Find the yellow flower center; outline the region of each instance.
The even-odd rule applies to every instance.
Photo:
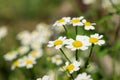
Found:
[[[31,56],[34,57],[36,56],[37,52],[35,49],[33,52],[32,50]]]
[[[59,61],[61,59],[57,57],[56,60],[57,61]]]
[[[26,59],[26,64],[32,64],[32,61],[28,59],[27,61]]]
[[[9,53],[10,56],[14,56],[14,53],[12,52]]]
[[[85,22],[85,26],[90,26],[92,24],[89,22]]]
[[[99,41],[97,38],[91,37],[89,40],[90,43],[95,43]]]
[[[77,23],[81,21],[78,19],[73,19],[72,21],[73,23]]]
[[[19,63],[20,62],[16,61],[12,64],[16,67],[17,67]]]
[[[66,21],[64,19],[60,19],[59,21],[58,19],[58,23],[61,23]]]
[[[72,70],[73,70],[75,66],[72,64],[71,64],[67,66],[67,70],[71,71]]]
[[[63,44],[63,41],[61,40],[55,40],[54,43],[55,46]]]
[[[75,47],[78,48],[82,46],[83,45],[81,41],[76,40],[71,44]]]

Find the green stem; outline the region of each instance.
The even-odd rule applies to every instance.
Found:
[[[62,49],[60,47],[60,50],[67,60],[71,63],[72,63],[68,57],[66,55]]]
[[[70,73],[67,69],[68,74],[70,75],[70,80],[72,79],[73,80],[74,80],[74,78],[72,74],[70,74]]]
[[[68,34],[68,33],[67,29],[65,25],[63,25],[64,29],[66,33],[66,36],[69,37]]]
[[[85,67],[86,69],[89,63],[89,61],[91,57],[94,45],[95,44],[92,44],[89,56],[85,64]]]
[[[74,78],[72,74],[70,74],[72,80],[74,80]]]
[[[75,57],[76,57],[76,61],[78,61],[78,50],[76,50]]]
[[[79,27],[75,26],[76,36],[78,33],[78,28]]]
[[[29,69],[29,72],[30,70],[32,80],[35,80],[36,79],[33,69]]]

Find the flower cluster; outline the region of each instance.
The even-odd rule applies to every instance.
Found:
[[[94,80],[90,78],[92,77],[90,75],[86,75],[88,74],[84,72],[85,73],[78,74],[78,76],[74,79],[77,80]]]
[[[84,26],[84,29],[87,30],[94,30],[96,28],[93,26],[97,24],[93,23],[92,23],[86,20],[85,20],[83,16],[79,16],[81,17],[75,17],[71,19],[70,17],[64,17],[56,21],[53,26],[58,26],[59,27],[68,25],[79,26]]]
[[[21,46],[16,49],[16,50],[8,52],[8,53],[4,55],[5,60],[10,61],[14,62],[13,63],[11,69],[13,70],[17,67],[26,67],[27,69],[32,68],[35,63],[36,65],[36,59],[40,58],[41,56],[42,58],[43,52],[42,48],[43,44],[47,43],[52,33],[51,32],[48,27],[49,26],[43,23],[41,23],[37,25],[35,30],[31,32],[27,31],[23,31],[21,32],[17,35],[17,39],[20,40]],[[16,58],[19,57],[18,59]]]
[[[36,79],[38,80],[49,80],[49,76],[48,75],[45,75],[41,78]]]
[[[72,63],[66,62],[65,65],[66,63],[65,69],[69,71],[71,75],[74,71],[77,71],[81,68],[79,68],[81,64],[80,62],[75,61]]]
[[[61,36],[57,39],[53,41],[49,41],[48,43],[48,47],[55,47],[55,49],[60,50],[63,54],[66,59],[67,59],[67,63],[66,61],[64,68],[63,66],[63,69],[68,72],[73,80],[93,80],[89,74],[88,76],[86,72],[81,73],[79,70],[81,69],[82,65],[81,61],[79,61],[78,51],[80,50],[83,51],[90,49],[88,48],[91,47],[89,55],[88,60],[85,61],[84,68],[85,66],[85,69],[88,64],[90,56],[92,52],[92,50],[95,44],[96,45],[103,46],[101,45],[105,44],[105,40],[102,39],[103,37],[104,36],[97,33],[95,33],[88,35],[81,35],[77,33],[79,31],[77,30],[79,27],[83,27],[85,31],[86,30],[95,30],[94,24],[95,25],[97,24],[93,23],[92,23],[88,21],[82,16],[78,17],[71,18],[69,17],[64,17],[56,21],[53,25],[55,28],[55,26],[60,27],[64,27],[67,36],[65,37]],[[71,38],[70,35],[68,38],[67,30],[66,26],[71,26],[75,27],[76,35],[76,37],[75,38]],[[69,50],[75,51],[75,59],[77,59],[73,61],[69,58],[68,57],[65,52],[64,52],[62,48],[67,48],[68,50],[71,49]],[[77,75],[75,79],[74,76],[71,74],[74,74],[74,72],[77,72]],[[60,61],[58,62],[55,61],[55,59],[53,59],[54,61],[53,60],[54,64],[56,62],[57,64],[61,62]]]
[[[48,47],[55,47],[55,49],[58,49],[62,48],[65,44],[65,47],[71,49],[72,51],[79,50],[84,50],[82,51],[89,49],[87,48],[93,44],[101,46],[102,45],[106,42],[100,38],[104,37],[102,36],[104,35],[98,35],[100,34],[96,33],[92,35],[89,36],[91,37],[85,36],[77,35],[75,40],[71,38],[70,39],[66,39],[66,37],[63,37],[61,36],[57,39],[53,41],[49,41],[48,44],[49,42]]]

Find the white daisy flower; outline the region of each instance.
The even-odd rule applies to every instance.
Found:
[[[94,44],[98,45],[102,46],[101,45],[105,44],[105,40],[101,40],[101,38],[104,36],[102,35],[97,34],[99,33],[95,33],[95,34],[90,36],[89,40],[90,44]]]
[[[2,26],[1,28],[0,26],[0,40],[7,35],[7,27],[6,26]]]
[[[15,51],[10,51],[12,52],[8,52],[8,53],[4,55],[5,60],[7,61],[11,61],[15,59],[16,58],[17,58],[18,53]]]
[[[90,75],[86,75],[88,74],[84,72],[85,73],[78,74],[78,76],[74,79],[77,80],[93,80]]]
[[[40,32],[39,33],[38,37],[37,35],[36,37],[35,42],[37,41],[43,44],[43,43],[47,43],[52,34],[52,32],[49,28],[49,25],[48,25],[44,23],[41,23],[36,26],[36,31]],[[35,33],[37,34],[37,32]]]
[[[36,59],[41,57],[43,53],[41,49],[37,50],[34,50],[29,53],[29,57],[34,58]]]
[[[36,79],[38,80],[49,80],[50,77],[47,75],[46,75],[41,78]]]
[[[28,46],[22,46],[18,48],[17,51],[20,55],[26,54],[30,49]]]
[[[34,41],[30,44],[31,48],[35,50],[39,50],[42,46],[42,43],[40,41],[36,40]]]
[[[82,0],[84,4],[88,5],[91,4],[95,3],[97,1],[95,0]]]
[[[35,30],[31,32],[31,36],[32,40],[37,39],[35,38],[39,38],[38,37],[40,34],[41,33],[37,30]]]
[[[32,40],[31,35],[29,35],[27,36],[21,40],[21,44],[24,46],[29,46],[31,44]]]
[[[37,64],[36,63],[35,59],[31,57],[25,57],[27,56],[23,57],[23,61],[24,67],[25,65],[27,69],[29,69],[33,67],[33,64]]]
[[[24,66],[23,61],[22,59],[17,59],[19,60],[14,61],[12,65],[11,70],[13,70],[17,67],[23,67]]]
[[[46,23],[42,22],[36,25],[36,30],[41,31],[47,30],[48,28],[47,29],[48,25]]]
[[[71,23],[73,26],[83,26],[85,24],[82,23],[82,19],[85,17],[82,16],[80,17],[72,18]]]
[[[26,30],[24,31],[23,31],[19,33],[18,32],[17,38],[18,40],[22,40],[23,39],[27,36],[30,36],[30,32]]]
[[[27,46],[28,44],[29,46],[32,40],[32,37],[30,32],[28,31],[24,31],[20,32],[17,36],[17,39],[21,41],[21,44]]]
[[[70,64],[69,62],[64,63],[66,64],[65,69],[66,67],[66,71],[67,69],[70,73],[71,75],[74,71],[78,71],[80,68],[81,63],[77,61],[74,61],[74,62]]]
[[[48,47],[53,47],[53,45],[56,49],[60,49],[66,42],[66,37],[62,37],[62,36],[57,39],[58,40],[53,41],[49,41],[48,43]]]
[[[56,21],[53,25],[54,26],[59,26],[57,27],[63,26],[69,24],[71,18],[69,17],[64,17]]]
[[[90,45],[89,41],[89,37],[85,36],[83,36],[77,35],[76,38],[76,40],[70,39],[68,39],[66,44],[68,45],[66,47],[74,51],[75,50],[77,49],[84,50],[88,49],[89,44]]]
[[[60,55],[56,55],[51,58],[53,64],[54,63],[57,65],[61,65],[63,63],[62,60],[61,56]]]
[[[92,25],[97,25],[94,23],[89,22],[84,19],[84,20],[81,21],[84,23],[84,29],[87,30],[94,30],[96,28]]]

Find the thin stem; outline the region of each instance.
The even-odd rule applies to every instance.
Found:
[[[74,78],[72,74],[70,74],[70,75],[72,79],[73,80],[74,80]]]
[[[79,27],[75,26],[76,36],[78,33],[78,28]]]
[[[29,72],[30,70],[32,80],[35,80],[36,79],[33,69],[29,69]]]
[[[68,33],[67,29],[65,25],[63,25],[64,29],[66,33],[66,36],[69,37],[68,34]]]
[[[76,61],[78,61],[78,50],[76,50],[75,57],[76,57]]]
[[[67,60],[71,63],[72,63],[68,57],[66,55],[62,49],[60,47],[60,50]]]
[[[89,56],[85,64],[85,67],[86,69],[89,63],[89,61],[91,57],[94,45],[93,43],[90,50],[90,52]]]
[[[70,79],[74,80],[74,78],[72,74],[70,74],[70,73],[67,69],[68,74],[70,75]]]

